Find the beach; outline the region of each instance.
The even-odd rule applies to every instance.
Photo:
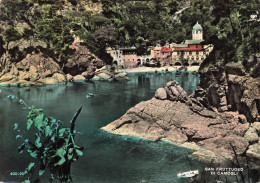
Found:
[[[172,71],[177,70],[182,66],[169,66],[165,67],[140,67],[128,69],[123,69],[122,71],[129,73],[147,72],[154,72],[159,71],[157,72],[163,71],[167,71],[165,70]],[[186,68],[188,69],[186,70],[191,71],[198,71],[200,66],[191,66]]]

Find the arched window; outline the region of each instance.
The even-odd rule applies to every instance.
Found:
[[[197,55],[196,60],[199,60],[199,57]]]
[[[199,55],[199,52],[197,50],[196,55]]]

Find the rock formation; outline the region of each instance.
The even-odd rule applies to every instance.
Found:
[[[106,65],[101,68],[96,70],[95,75],[93,79],[100,80],[107,80],[111,79],[120,80],[125,80],[129,79],[126,73],[122,71],[114,70],[116,69],[112,67],[114,66]]]
[[[259,150],[259,126],[260,122],[255,122],[252,127],[247,121],[245,116],[236,111],[228,110],[229,101],[222,101],[218,98],[216,99],[224,103],[218,106],[220,108],[210,107],[210,102],[206,97],[209,92],[199,87],[193,95],[189,96],[185,92],[175,80],[167,83],[164,88],[160,88],[155,92],[155,97],[148,101],[139,103],[134,107],[128,110],[122,117],[102,128],[104,130],[112,133],[124,135],[135,136],[156,141],[159,140],[165,140],[181,146],[191,148],[196,150],[193,154],[193,156],[203,162],[210,163],[229,163],[232,159],[233,150],[231,146],[235,147],[236,153],[243,157],[246,153],[252,160],[259,158],[257,154]],[[216,95],[222,90],[214,86]],[[224,110],[223,108],[224,104],[228,107]],[[254,166],[260,166],[260,164],[254,163]],[[223,96],[220,93],[219,97]]]

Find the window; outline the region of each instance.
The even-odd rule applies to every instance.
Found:
[[[197,55],[196,60],[199,60],[199,57]]]
[[[199,55],[199,52],[197,50],[196,55]]]
[[[206,53],[207,52],[203,51],[203,54],[206,55]]]
[[[202,55],[201,60],[204,60],[204,57]]]
[[[192,55],[192,53],[193,52],[189,51],[189,55]]]

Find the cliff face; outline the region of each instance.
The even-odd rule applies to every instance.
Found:
[[[203,98],[203,102],[204,106],[209,106],[220,112],[229,111],[237,111],[242,114],[246,116],[248,122],[254,122],[260,120],[260,91],[259,89],[260,85],[259,74],[257,74],[257,70],[259,69],[260,57],[255,57],[256,63],[246,72],[247,68],[241,67],[242,69],[227,66],[215,66],[202,69],[200,72],[201,77],[200,88],[203,88],[204,92],[202,97],[197,91],[193,94],[193,97],[198,98]],[[255,77],[249,77],[251,76],[257,76]]]

